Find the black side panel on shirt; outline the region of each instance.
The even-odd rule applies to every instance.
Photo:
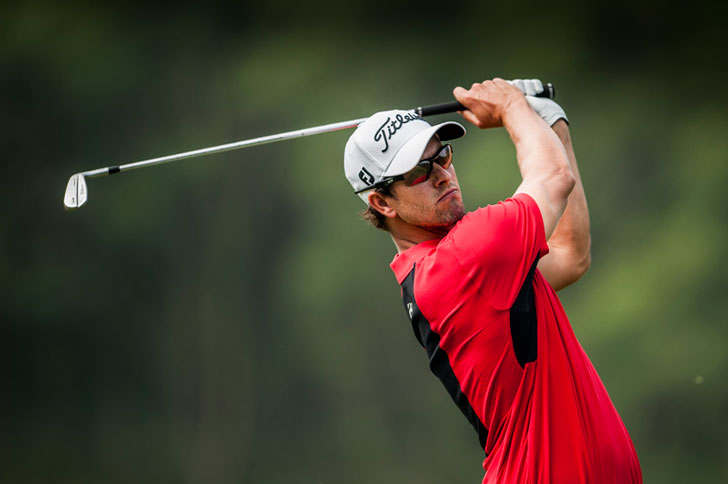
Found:
[[[533,264],[528,274],[510,311],[510,327],[513,346],[516,358],[521,367],[524,367],[526,363],[536,361],[537,355],[537,322],[533,284],[533,278],[538,262],[538,258]]]
[[[415,266],[402,283],[402,295],[405,308],[411,321],[416,338],[425,349],[429,358],[431,371],[441,380],[450,396],[477,432],[481,446],[485,448],[488,434],[488,430],[482,423],[462,390],[454,373],[447,354],[440,346],[440,335],[433,331],[431,325],[422,314],[414,298],[414,290]]]

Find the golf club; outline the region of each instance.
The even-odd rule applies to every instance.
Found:
[[[66,210],[74,210],[84,205],[88,197],[86,178],[93,178],[180,160],[280,141],[341,130],[354,128],[368,118],[361,118],[352,120],[335,123],[304,129],[285,132],[201,149],[119,165],[106,167],[78,173],[71,176],[67,185],[64,198],[64,206]],[[447,103],[418,107],[411,110],[421,117],[454,112],[463,110],[466,108],[455,100]],[[544,83],[542,92],[535,95],[539,97],[545,97],[553,99],[555,95],[555,89],[551,83]]]

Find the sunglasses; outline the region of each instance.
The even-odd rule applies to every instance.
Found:
[[[434,163],[438,164],[444,169],[448,169],[452,162],[453,150],[451,144],[445,144],[437,154],[429,158],[420,160],[414,168],[408,172],[404,174],[386,178],[379,182],[355,193],[359,193],[368,190],[385,187],[390,185],[397,181],[403,180],[407,186],[413,186],[426,181],[430,176],[433,170]]]

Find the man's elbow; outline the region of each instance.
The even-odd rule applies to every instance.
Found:
[[[561,199],[562,197],[565,203],[567,199],[576,185],[576,178],[570,168],[567,167],[566,169],[562,169],[556,174],[557,179],[556,183],[558,187],[558,192]]]
[[[554,281],[556,285],[554,290],[558,290],[571,285],[580,280],[586,273],[589,269],[591,264],[591,252],[587,246],[586,250],[578,252],[569,251],[567,256],[562,260],[562,268],[558,281]]]
[[[589,270],[591,263],[591,253],[590,249],[587,249],[581,258],[576,261],[574,270],[576,278],[575,281],[581,278]]]
[[[566,207],[569,196],[576,184],[576,179],[569,167],[561,169],[553,173],[549,181],[550,195],[552,198],[553,204],[552,206],[559,217],[562,214]]]
[[[591,254],[590,239],[580,251],[571,253],[571,258],[569,265],[571,268],[571,283],[576,282],[584,276],[589,269],[592,261]]]

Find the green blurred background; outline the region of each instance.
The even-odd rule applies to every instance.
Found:
[[[76,213],[63,212],[62,197],[68,177],[75,172],[284,131],[365,116],[377,110],[449,101],[452,88],[492,77],[538,77],[553,82],[568,116],[592,216],[593,264],[587,276],[560,294],[574,328],[605,383],[635,442],[647,483],[727,482],[728,426],[726,259],[728,240],[728,101],[722,12],[696,3],[666,10],[661,2],[561,3],[488,2],[411,4],[356,0],[308,4],[282,0],[264,3],[113,4],[64,2],[4,2],[0,8],[0,115],[4,180],[0,229],[0,481],[10,483],[140,482],[229,483],[480,483],[482,454],[473,431],[427,368],[425,354],[415,341],[388,264],[395,251],[390,239],[357,218],[363,206],[343,178],[342,157],[347,131],[248,149],[89,181],[90,202]],[[480,131],[473,127],[456,145],[456,165],[469,209],[509,197],[519,181],[513,148],[503,130]]]

